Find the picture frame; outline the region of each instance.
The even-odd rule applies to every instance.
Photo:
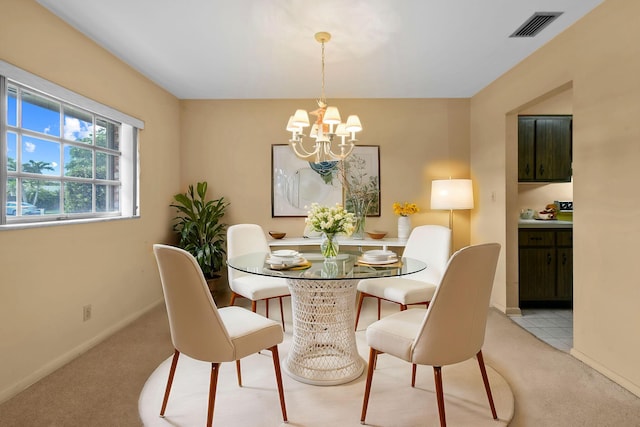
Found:
[[[298,158],[288,144],[272,144],[272,217],[306,217],[312,203],[318,203],[324,205],[333,205],[337,203],[342,203],[342,186],[338,180],[326,181],[319,172],[315,171],[311,168],[310,163]]]
[[[380,147],[376,145],[357,145],[354,149],[351,155],[344,161],[342,182],[343,186],[343,204],[348,212],[355,212],[352,202],[353,198],[364,199],[366,208],[365,216],[381,216],[380,199]]]
[[[343,162],[333,162],[311,163],[298,158],[288,144],[272,144],[272,189],[271,193],[272,211],[272,217],[306,217],[312,203],[330,206],[340,202],[348,211],[354,212],[349,198],[351,194],[347,191],[350,186],[354,188],[362,189],[361,185],[366,182],[368,191],[367,195],[372,199],[368,205],[367,216],[380,216],[380,184],[379,146],[356,146],[350,156]]]

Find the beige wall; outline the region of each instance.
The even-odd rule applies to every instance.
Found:
[[[314,109],[314,100],[192,100],[181,101],[182,181],[183,186],[206,179],[214,197],[223,196],[231,202],[225,221],[230,224],[248,222],[261,224],[266,230],[279,230],[295,236],[301,236],[304,228],[304,218],[271,218],[271,144],[286,144],[290,135],[285,129],[287,119],[297,108]],[[417,203],[422,211],[411,217],[413,225],[428,224],[448,225],[448,211],[430,211],[430,188],[432,179],[469,178],[469,99],[404,99],[328,100],[344,113],[358,113],[365,129],[357,135],[361,145],[380,145],[381,216],[367,218],[366,229],[388,230],[390,236],[397,236],[397,217],[392,213],[393,201],[411,201]],[[454,230],[455,248],[468,244],[469,211],[460,211],[455,214]]]
[[[487,194],[481,194],[481,201],[491,209],[477,209],[472,216],[472,242],[495,240],[505,244],[493,301],[507,311],[517,306],[517,252],[517,186],[516,115],[531,106],[572,88],[574,200],[577,207],[574,216],[574,346],[572,354],[640,396],[640,341],[638,337],[640,289],[638,285],[640,265],[637,261],[637,242],[640,238],[640,200],[637,196],[640,129],[640,45],[629,41],[640,39],[640,28],[635,24],[640,12],[640,2],[624,0],[606,0],[602,5],[471,99],[471,166],[480,188],[498,188],[497,202],[489,203]]]
[[[2,0],[3,23],[0,27],[0,59],[144,121],[146,126],[140,136],[141,218],[80,225],[66,225],[17,230],[0,230],[0,259],[2,264],[0,279],[0,401],[4,400],[68,361],[161,301],[162,295],[151,245],[155,242],[167,240],[170,235],[169,221],[174,216],[168,207],[172,195],[181,189],[179,179],[179,105],[177,99],[153,84],[59,20],[32,0]],[[82,323],[82,306],[92,304],[94,317],[86,323]]]

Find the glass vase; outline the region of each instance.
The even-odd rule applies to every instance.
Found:
[[[326,262],[327,261],[332,261],[336,259],[338,255],[339,251],[339,246],[336,235],[333,233],[323,233],[323,237],[322,241],[320,245],[321,252]]]
[[[353,211],[355,219],[354,230],[351,236],[354,239],[360,240],[364,239],[365,235],[366,208],[365,199],[352,199],[352,203]]]

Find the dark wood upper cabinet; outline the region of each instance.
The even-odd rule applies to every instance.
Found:
[[[518,182],[570,182],[572,174],[571,166],[572,158],[572,116],[520,116],[518,124]]]

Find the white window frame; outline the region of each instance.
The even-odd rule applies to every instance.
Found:
[[[139,176],[138,131],[144,128],[144,122],[110,107],[99,103],[0,60],[0,225],[0,229],[21,226],[60,224],[76,221],[84,222],[118,218],[130,218],[139,217]],[[6,215],[7,195],[7,143],[6,139],[8,128],[6,121],[7,117],[7,87],[9,83],[35,91],[39,95],[51,98],[63,104],[75,107],[120,125],[119,144],[120,158],[119,181],[121,186],[119,204],[119,212],[108,212],[104,213],[94,212],[78,215],[72,214],[50,215],[27,215],[14,217]],[[45,176],[54,181],[60,181],[60,178]]]

